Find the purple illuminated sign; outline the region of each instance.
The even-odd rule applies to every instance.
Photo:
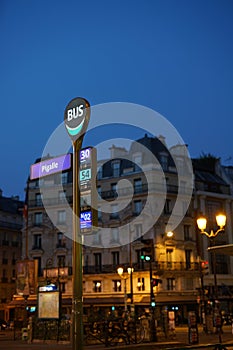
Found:
[[[44,161],[37,163],[33,164],[30,169],[30,178],[31,180],[50,175],[59,172],[64,171],[70,169],[71,165],[71,154],[68,154],[54,158],[48,159]]]

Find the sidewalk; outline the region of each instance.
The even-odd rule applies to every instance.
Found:
[[[177,349],[181,349],[185,346],[189,346],[188,339],[188,330],[187,326],[176,327],[176,334],[175,339],[171,340],[166,340],[158,342],[152,343],[146,343],[125,345],[114,347],[110,347],[109,349],[118,349],[125,350],[123,349],[132,350],[136,349],[145,350],[156,350],[176,348]],[[25,341],[19,340],[14,341],[13,338],[7,335],[5,331],[5,335],[1,334],[0,337],[0,350],[11,350],[15,349],[36,350],[46,349],[68,350],[72,350],[72,344],[48,343],[42,342],[29,344]],[[199,349],[202,349],[201,345],[202,346],[219,343],[219,338],[217,334],[212,334],[206,335],[203,331],[201,326],[199,326]],[[231,326],[224,326],[223,329],[222,339],[222,343],[227,344],[233,344],[233,339],[232,330]],[[84,346],[84,350],[106,350],[105,344],[102,345],[92,345]],[[233,349],[233,346],[226,347],[228,350]],[[215,347],[209,347],[209,349],[213,349]]]

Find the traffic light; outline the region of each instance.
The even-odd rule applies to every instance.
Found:
[[[209,272],[209,266],[208,261],[202,261],[201,264],[201,268],[202,274],[208,274]]]
[[[162,283],[162,280],[161,279],[153,278],[152,281],[152,285],[153,287],[158,286],[159,283]]]
[[[153,253],[154,249],[153,244],[153,240],[151,239],[147,239],[143,240],[142,238],[141,242],[145,245],[144,246],[141,250],[141,257],[140,255],[141,260],[146,261],[152,261],[153,259]]]
[[[146,261],[150,261],[151,260],[151,256],[146,254],[144,250],[141,251],[141,257],[140,255],[141,260]]]
[[[155,298],[153,294],[151,297],[151,302],[150,303],[151,307],[155,307],[156,305]]]

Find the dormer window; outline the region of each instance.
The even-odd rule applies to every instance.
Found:
[[[112,173],[113,177],[119,177],[120,175],[120,161],[113,161],[111,165],[112,165]]]

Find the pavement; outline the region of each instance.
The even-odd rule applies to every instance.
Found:
[[[187,326],[176,327],[176,332],[172,339],[163,339],[157,342],[150,342],[138,344],[122,345],[115,347],[111,347],[108,349],[125,350],[140,350],[158,350],[165,349],[169,350],[171,349],[175,350],[190,349],[213,349],[216,347],[214,345],[219,343],[219,334],[205,334],[200,325],[198,329],[199,333],[199,343],[194,345],[189,345],[188,334],[188,330]],[[49,349],[66,350],[72,350],[72,345],[69,343],[39,342],[28,343],[27,341],[19,340],[13,340],[13,332],[9,331],[0,331],[0,350],[14,350],[18,349],[33,350],[45,350]],[[221,335],[222,343],[226,347],[221,349],[233,350],[233,341],[232,326],[223,326],[223,334]],[[82,347],[85,350],[106,350],[105,344],[102,345],[90,345]]]

